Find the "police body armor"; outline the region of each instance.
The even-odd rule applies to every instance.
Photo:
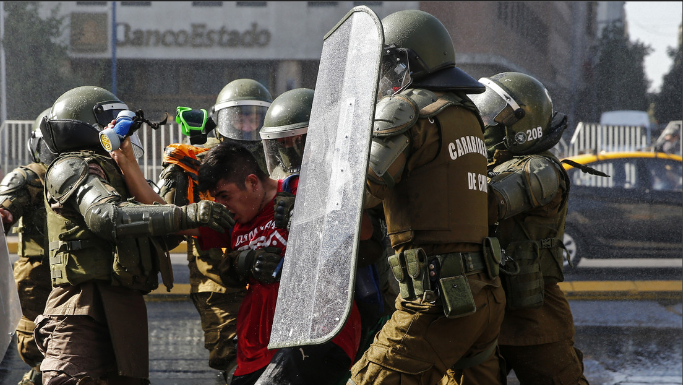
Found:
[[[388,258],[389,264],[399,284],[402,298],[409,300],[419,298],[432,302],[440,295],[446,317],[455,318],[474,313],[476,309],[467,276],[484,271],[492,281],[498,276],[499,248],[496,238],[487,238],[488,230],[486,215],[481,214],[487,212],[486,155],[482,131],[483,125],[476,109],[466,96],[453,93],[438,94],[424,89],[409,89],[396,95],[382,99],[377,107],[368,178],[393,188],[384,199],[387,230],[392,246],[398,253]],[[439,132],[430,136],[433,142],[420,144],[412,157],[424,156],[419,152],[430,146],[439,145],[437,155],[429,161],[412,169],[393,169],[394,161],[402,156],[408,157],[411,141],[419,137],[412,130],[433,130],[435,124]],[[456,250],[443,254],[427,255],[420,245],[431,246],[430,251],[449,244],[470,244],[470,250],[480,244],[481,250],[461,252]],[[429,274],[429,265],[439,265],[438,283]],[[396,175],[401,175],[401,181],[394,183]],[[462,109],[472,112],[463,115]]]
[[[78,153],[63,153],[48,167],[45,194],[49,235],[49,258],[52,282],[53,286],[74,285],[93,280],[108,282],[115,286],[122,286],[144,292],[150,292],[158,287],[158,280],[157,276],[160,271],[167,287],[170,274],[170,265],[159,263],[165,256],[167,246],[160,237],[118,238],[113,242],[104,239],[89,229],[83,216],[69,207],[62,207],[59,214],[51,206],[64,204],[69,195],[88,174],[88,170],[80,175],[53,175],[49,172],[63,159],[76,156],[82,159],[91,167],[95,165],[99,166],[105,175],[99,175],[107,179],[110,187],[110,201],[125,201],[131,199],[121,173],[111,158],[86,151]],[[54,196],[50,191],[51,178],[78,178],[62,196]],[[130,200],[122,205],[135,205]]]
[[[405,151],[408,147],[407,135],[398,135],[406,132],[422,119],[435,123],[439,129],[441,137],[438,155],[430,162],[413,170],[405,170],[399,183],[395,185],[393,191],[384,201],[388,234],[394,249],[407,242],[418,244],[469,243],[480,244],[487,235],[487,224],[482,212],[486,212],[487,206],[485,188],[478,179],[476,187],[466,183],[471,174],[479,174],[485,170],[485,150],[480,122],[474,117],[478,115],[476,108],[466,97],[451,93],[447,93],[440,97],[431,91],[420,89],[408,89],[393,97],[401,99],[406,105],[402,108],[409,113],[409,120],[402,127],[384,128],[396,124],[389,116],[396,114],[392,105],[385,108],[391,98],[385,98],[377,105],[375,138],[386,138],[384,143],[400,136]],[[470,122],[463,125],[452,106],[461,107],[473,112]],[[458,168],[451,164],[456,158],[473,152],[480,153],[481,157],[467,157],[460,159]],[[443,128],[449,127],[476,127],[471,133]],[[441,210],[448,208],[449,215],[433,215]],[[373,141],[373,147],[378,146],[378,141]],[[374,160],[371,154],[371,165]]]
[[[46,213],[43,196],[43,185],[47,166],[41,163],[32,163],[16,169],[8,175],[7,185],[0,186],[0,205],[9,210],[20,217],[13,232],[18,234],[18,249],[17,254],[22,257],[34,259],[46,259],[47,241],[45,223],[46,225]],[[15,196],[19,189],[25,190],[23,196],[19,197]]]
[[[517,156],[493,167],[490,186],[498,198],[499,211],[504,219],[500,220],[496,233],[506,256],[513,259],[506,264],[501,275],[507,298],[507,308],[511,310],[523,308],[539,307],[543,304],[544,286],[564,281],[562,269],[564,246],[562,240],[564,232],[568,202],[569,178],[557,158],[551,153],[547,151],[537,155]]]

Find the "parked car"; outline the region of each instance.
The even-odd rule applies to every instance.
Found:
[[[567,158],[581,164],[587,165],[612,176],[608,178],[589,174],[564,163],[571,182],[564,242],[575,267],[582,258],[683,258],[683,191],[682,186],[683,170],[682,156],[657,152],[616,152],[596,155],[580,155]]]

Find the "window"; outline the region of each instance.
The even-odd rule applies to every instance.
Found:
[[[79,1],[75,3],[79,6],[104,6],[108,3],[105,1]]]
[[[356,1],[355,3],[354,1],[354,6],[359,6],[364,5],[369,7],[372,6],[382,6],[383,2],[381,1]]]
[[[223,1],[193,1],[192,4],[193,7],[220,7],[223,5]]]
[[[263,1],[239,1],[235,4],[239,7],[265,7],[267,6],[267,2]]]
[[[151,6],[151,1],[122,1],[121,4],[123,6]]]

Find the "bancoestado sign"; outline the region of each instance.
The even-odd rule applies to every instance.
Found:
[[[199,48],[222,47],[264,47],[268,45],[271,39],[271,32],[266,29],[259,28],[258,24],[253,22],[250,29],[240,31],[222,26],[218,29],[213,29],[202,23],[192,24],[189,30],[167,30],[163,31],[156,29],[133,29],[129,23],[117,23],[117,47],[155,47],[159,46],[172,47],[195,47]]]

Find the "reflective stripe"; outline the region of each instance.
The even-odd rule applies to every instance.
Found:
[[[513,109],[515,111],[520,108],[518,103],[506,92],[499,86],[488,78],[482,78],[478,80],[488,87],[497,94],[510,105]]]
[[[126,104],[122,103],[110,103],[108,104],[104,104],[100,105],[103,111],[112,110],[128,110],[128,106]]]
[[[217,112],[222,109],[229,107],[238,106],[258,106],[269,107],[271,104],[271,102],[268,102],[256,100],[240,100],[236,101],[230,101],[222,103],[217,104],[213,106],[213,111]]]

